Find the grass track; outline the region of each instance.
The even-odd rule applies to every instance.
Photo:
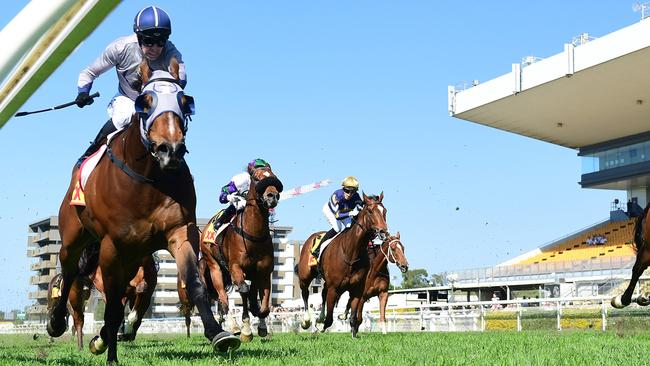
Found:
[[[165,335],[161,336],[141,335],[135,343],[119,343],[118,356],[121,365],[283,365],[466,365],[618,365],[644,363],[650,359],[650,332],[632,332],[628,334],[592,331],[526,331],[521,333],[506,331],[494,331],[481,333],[392,333],[385,336],[376,333],[362,334],[360,339],[352,340],[348,333],[339,333],[312,335],[306,334],[275,334],[269,341],[261,341],[257,338],[230,355],[217,356],[213,354],[207,340],[197,335],[189,339],[179,335]],[[78,352],[67,334],[51,343],[43,336],[36,340],[27,335],[0,335],[0,365],[105,365],[105,355],[93,356],[88,351]]]

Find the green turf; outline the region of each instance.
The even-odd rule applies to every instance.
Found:
[[[645,363],[650,359],[650,331],[636,331],[625,334],[614,331],[604,333],[597,331],[525,331],[520,333],[508,331],[493,331],[480,333],[392,333],[384,336],[376,333],[365,334],[353,341],[348,333],[308,334],[274,334],[270,340],[262,341],[258,338],[229,355],[215,356],[206,339],[197,335],[189,339],[179,335],[165,335],[161,336],[141,335],[134,343],[119,343],[118,355],[121,365],[283,365],[467,365],[617,365]],[[43,336],[34,341],[30,335],[0,335],[0,365],[105,365],[106,355],[94,356],[85,349],[79,353],[68,334],[52,342]]]

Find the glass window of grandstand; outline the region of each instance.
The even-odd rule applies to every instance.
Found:
[[[594,153],[589,155],[584,155],[582,158],[582,174],[586,174],[604,170],[616,168],[644,162],[650,160],[650,141],[644,142]]]

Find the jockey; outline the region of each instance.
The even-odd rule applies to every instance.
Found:
[[[216,220],[217,227],[226,222],[237,212],[243,209],[246,204],[246,195],[250,186],[251,176],[256,169],[260,168],[271,167],[265,160],[258,158],[248,163],[246,172],[240,173],[232,177],[231,181],[226,185],[222,187],[219,199],[220,203],[229,205],[220,216]]]
[[[101,129],[93,142],[80,159],[80,162],[86,157],[98,150],[103,140],[111,133],[128,125],[135,110],[134,102],[141,92],[141,78],[139,66],[143,59],[147,61],[152,71],[159,70],[170,71],[170,62],[174,58],[179,62],[179,75],[181,87],[185,87],[186,81],[185,66],[182,60],[182,56],[172,42],[168,40],[172,30],[170,17],[165,11],[155,6],[148,6],[137,13],[134,19],[133,29],[134,33],[117,39],[108,45],[101,55],[88,66],[79,73],[77,86],[78,92],[75,102],[79,108],[92,104],[94,100],[88,96],[94,80],[102,74],[112,68],[116,69],[118,80],[118,92],[113,98],[107,107],[107,111],[110,118]]]
[[[312,248],[312,253],[316,258],[319,252],[320,244],[331,238],[344,229],[350,226],[354,217],[359,213],[363,206],[363,201],[358,193],[359,183],[357,179],[352,176],[348,176],[342,182],[342,188],[335,191],[328,202],[323,207],[323,212],[325,216],[332,228],[325,234],[316,247]]]

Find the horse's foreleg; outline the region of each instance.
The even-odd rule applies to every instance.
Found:
[[[332,287],[327,289],[326,299],[326,303],[327,309],[324,323],[323,332],[332,325],[333,321],[333,311],[334,307],[339,295],[334,287]],[[323,304],[323,308],[325,308],[325,304]]]
[[[350,305],[351,309],[350,322],[352,337],[356,338],[357,336],[359,326],[362,320],[361,313],[363,307],[362,300],[359,295],[356,291],[354,292],[350,291]]]
[[[240,338],[244,342],[250,342],[253,338],[252,330],[250,324],[249,307],[249,303],[248,294],[240,294],[242,301],[242,324]]]
[[[259,316],[258,335],[261,337],[266,337],[268,334],[268,330],[265,318],[269,315],[270,311],[269,301],[270,299],[270,274],[268,277],[268,284],[263,284],[259,291],[259,295],[261,299],[261,304],[262,304]]]
[[[239,347],[240,340],[222,329],[213,316],[210,306],[205,287],[199,278],[197,257],[199,240],[199,235],[198,230],[194,224],[190,224],[186,226],[178,229],[168,238],[168,250],[174,257],[177,263],[178,271],[192,301],[198,309],[204,328],[204,335],[211,340],[214,350],[220,352],[225,352],[229,350],[233,350]]]
[[[635,263],[632,270],[632,276],[628,286],[624,292],[622,296],[619,295],[611,299],[611,305],[616,308],[622,308],[628,306],[631,302],[633,293],[637,283],[640,277],[647,268],[650,263],[650,250],[645,248],[638,253]]]
[[[236,263],[231,263],[229,270],[231,274],[233,283],[236,287],[237,291],[241,294],[246,294],[250,291],[249,286],[245,281],[246,277],[240,265]]]
[[[70,291],[77,276],[79,271],[78,264],[81,253],[86,243],[75,242],[75,243],[68,245],[63,244],[60,250],[59,256],[61,264],[61,274],[62,278],[59,289],[57,287],[58,297],[52,300],[51,308],[48,310],[49,314],[47,328],[48,334],[53,337],[58,337],[64,333],[67,327],[67,323],[66,319],[67,313],[67,304],[69,297]],[[50,288],[47,293],[52,293],[54,289]]]
[[[221,304],[222,309],[223,313],[227,314],[229,310],[228,301],[228,295],[225,289],[225,286],[223,278],[223,274],[219,265],[212,257],[211,255],[207,255],[203,257],[206,258],[205,263],[207,267],[210,278],[218,297],[217,301]]]
[[[379,322],[382,334],[387,334],[387,328],[385,315],[388,298],[388,292],[386,291],[380,291],[380,293],[378,294],[380,310],[380,317]]]

